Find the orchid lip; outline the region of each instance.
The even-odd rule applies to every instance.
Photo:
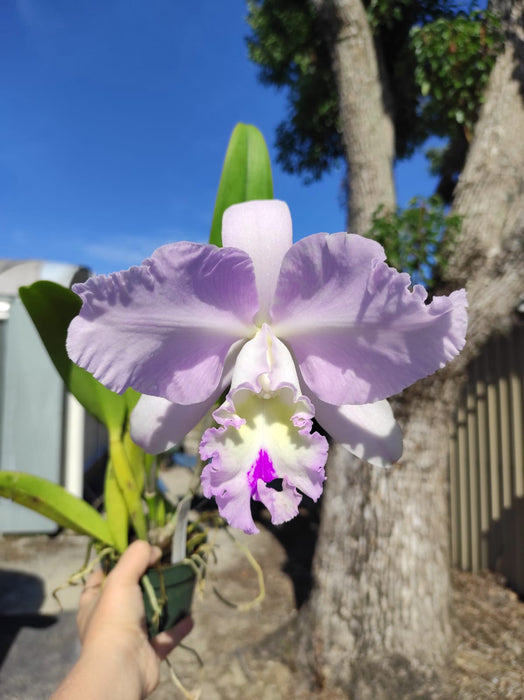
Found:
[[[273,463],[268,454],[262,447],[259,452],[256,460],[247,474],[248,482],[251,489],[252,496],[258,495],[257,488],[258,481],[261,480],[267,485],[274,481],[278,478],[273,466]]]
[[[294,362],[286,346],[274,336],[270,328],[265,324],[254,338],[246,343],[239,353],[233,375],[231,389],[224,403],[213,414],[219,427],[209,429],[204,433],[200,447],[201,458],[211,460],[204,468],[202,482],[205,496],[215,496],[220,512],[232,525],[250,533],[257,532],[248,506],[251,499],[262,502],[269,511],[273,524],[279,524],[296,516],[303,493],[315,500],[321,495],[328,446],[326,438],[312,431],[313,407],[311,401],[301,394]]]

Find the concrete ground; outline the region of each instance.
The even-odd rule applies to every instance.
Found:
[[[50,593],[66,581],[70,574],[81,566],[85,553],[86,543],[84,538],[60,535],[57,539],[39,535],[22,537],[3,537],[0,542],[0,696],[6,700],[15,700],[48,698],[66,672],[73,664],[80,648],[76,636],[75,613],[79,588],[65,590],[62,597],[63,613]]]

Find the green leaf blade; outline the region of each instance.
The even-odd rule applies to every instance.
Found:
[[[7,498],[40,514],[51,519],[60,526],[69,528],[80,534],[87,535],[114,548],[115,544],[107,523],[95,509],[83,500],[66,491],[63,487],[35,475],[12,471],[0,471],[0,496]]]
[[[229,206],[246,201],[258,199],[273,199],[273,186],[271,166],[268,150],[261,132],[255,126],[239,123],[235,127],[231,136],[225,158],[215,204],[210,236],[210,243],[221,246],[222,242],[221,234],[223,213]]]
[[[117,549],[122,552],[126,549],[128,542],[129,516],[124,497],[118,485],[113,464],[109,459],[106,469],[104,489],[104,503],[107,516],[107,522]]]

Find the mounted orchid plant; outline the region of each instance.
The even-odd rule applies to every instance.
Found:
[[[386,399],[450,361],[464,346],[467,321],[465,291],[460,290],[427,302],[425,289],[386,264],[384,249],[373,240],[345,233],[316,233],[293,243],[291,215],[286,204],[272,199],[271,171],[264,141],[254,128],[239,124],[233,134],[223,172],[209,244],[178,242],[160,247],[140,266],[106,276],[95,276],[73,287],[65,357],[65,325],[54,335],[45,330],[55,310],[49,287],[30,288],[21,294],[43,337],[52,356],[72,392],[109,427],[110,446],[106,485],[106,520],[84,503],[75,516],[60,494],[61,511],[29,501],[30,489],[14,477],[0,472],[0,493],[31,506],[121,552],[126,546],[129,521],[137,537],[149,539],[166,525],[166,504],[155,488],[153,455],[170,450],[210,412],[214,423],[201,436],[199,451],[202,462],[201,485],[205,497],[214,498],[223,520],[247,533],[257,533],[250,500],[261,501],[276,526],[296,516],[303,494],[316,501],[322,493],[329,443],[315,428],[314,419],[332,439],[376,467],[388,467],[402,456],[402,435]]]

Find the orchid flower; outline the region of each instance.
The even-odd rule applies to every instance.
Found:
[[[217,426],[204,431],[200,447],[201,458],[208,461],[201,475],[204,495],[215,498],[221,515],[232,525],[250,533],[257,532],[251,513],[250,499],[262,501],[276,525],[296,516],[303,493],[315,500],[321,495],[328,445],[325,438],[312,430],[312,418],[349,451],[377,466],[387,466],[400,458],[403,438],[386,399],[450,361],[464,346],[467,322],[465,290],[460,290],[425,303],[427,292],[418,284],[412,288],[409,276],[387,266],[383,248],[373,240],[345,233],[315,234],[292,244],[292,222],[286,203],[273,200],[248,202],[230,207],[224,214],[222,234],[224,247],[184,242],[164,245],[139,267],[106,276],[97,276],[72,288],[84,300],[80,314],[70,325],[68,344],[69,357],[118,394],[131,387],[143,394],[131,417],[132,438],[149,452],[162,452],[180,441],[216,403],[229,387],[225,401],[212,413]]]

